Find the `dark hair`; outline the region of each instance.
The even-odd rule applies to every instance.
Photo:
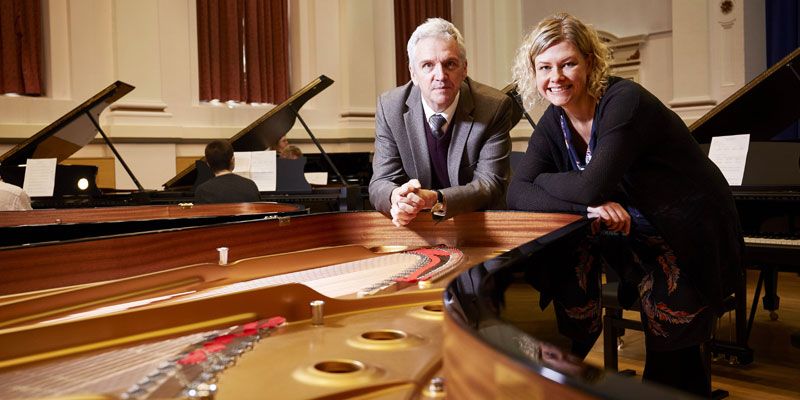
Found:
[[[205,159],[213,173],[225,170],[230,170],[232,167],[233,149],[230,143],[225,140],[214,140],[207,145],[205,149]]]

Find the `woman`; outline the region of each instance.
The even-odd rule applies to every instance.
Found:
[[[644,378],[709,397],[710,393],[710,366],[703,345],[711,338],[714,322],[723,309],[722,301],[744,277],[741,262],[743,242],[733,199],[723,175],[701,150],[681,119],[637,83],[608,75],[608,51],[595,32],[570,14],[560,14],[544,19],[525,39],[517,54],[513,74],[527,107],[542,99],[550,102],[529,142],[527,152],[513,174],[507,198],[510,209],[585,213],[607,231],[623,237],[621,248],[611,246],[609,233],[592,234],[573,256],[563,255],[558,261],[571,263],[571,268],[552,269],[549,292],[554,301],[561,332],[573,339],[573,350],[583,356],[590,349],[600,332],[599,288],[602,263],[612,267],[622,279],[622,286],[634,290],[641,302],[647,350]]]

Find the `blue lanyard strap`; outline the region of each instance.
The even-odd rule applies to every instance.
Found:
[[[591,130],[590,139],[583,161],[580,160],[572,144],[572,133],[567,123],[566,116],[562,108],[560,111],[560,125],[569,157],[572,165],[574,165],[577,169],[582,171],[591,160],[593,151],[596,145],[597,131],[597,111],[596,111]]]

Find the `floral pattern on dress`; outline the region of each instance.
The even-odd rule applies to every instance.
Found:
[[[587,282],[589,273],[591,270],[594,263],[594,257],[590,250],[591,244],[588,242],[583,242],[577,250],[578,256],[578,261],[575,270],[578,285],[585,293],[587,289]]]
[[[589,327],[589,332],[599,332],[602,326],[600,317],[601,311],[601,306],[599,301],[591,300],[585,305],[569,308],[564,308],[565,312],[569,318],[582,321],[591,320],[591,323]]]
[[[659,255],[655,258],[666,278],[667,289],[670,296],[677,288],[680,275],[680,270],[677,265],[676,261],[676,257],[671,249],[662,238],[648,237],[648,244],[659,249]]]
[[[694,317],[704,310],[708,306],[703,306],[696,311],[692,312],[671,309],[667,304],[662,301],[656,303],[652,297],[652,291],[654,282],[654,278],[653,274],[658,271],[654,271],[646,275],[639,286],[642,310],[648,321],[647,328],[654,335],[664,337],[669,337],[668,329],[664,328],[663,322],[675,325],[690,324]],[[669,282],[670,275],[667,273],[667,282]]]

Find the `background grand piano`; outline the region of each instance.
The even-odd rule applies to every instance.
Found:
[[[0,156],[0,171],[6,181],[19,186],[23,186],[25,161],[30,158],[57,158],[56,181],[53,196],[32,198],[34,208],[72,208],[158,204],[173,204],[192,201],[194,186],[206,176],[198,175],[197,163],[188,167],[164,184],[165,191],[145,190],[101,128],[98,117],[108,106],[134,89],[132,85],[118,81],[107,87],[31,137]],[[347,163],[347,174],[343,176],[297,113],[309,99],[334,83],[331,79],[322,75],[299,90],[282,103],[273,108],[230,139],[236,151],[257,151],[266,150],[278,141],[299,119],[320,150],[320,154],[315,155],[309,172],[329,172],[331,185],[311,187],[303,176],[305,160],[279,160],[277,192],[262,192],[262,200],[298,204],[313,211],[340,211],[364,208],[365,202],[359,184],[369,179],[369,164],[362,153],[358,155],[336,155],[337,161]],[[119,191],[97,187],[97,166],[67,165],[66,160],[93,140],[99,133],[139,189],[134,191]],[[84,189],[77,183],[82,180],[87,183]],[[202,159],[198,161],[202,169],[205,165]]]
[[[777,293],[777,271],[800,272],[800,188],[800,141],[772,141],[774,137],[800,118],[800,106],[797,99],[800,94],[800,47],[761,74],[690,126],[690,130],[698,141],[707,148],[713,136],[751,134],[742,185],[731,187],[745,235],[747,268],[761,269],[747,329],[749,335],[762,282],[765,288],[763,307],[771,312],[771,319],[776,319],[779,300]]]

